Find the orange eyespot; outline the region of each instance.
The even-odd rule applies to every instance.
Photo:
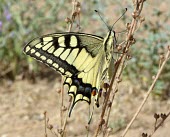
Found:
[[[97,91],[95,90],[97,89],[93,89],[91,93],[94,97],[95,96]]]

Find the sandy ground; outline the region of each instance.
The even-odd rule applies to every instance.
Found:
[[[18,80],[13,83],[9,81],[4,83],[0,87],[0,137],[40,137],[44,136],[44,117],[43,113],[47,110],[47,115],[49,118],[49,123],[53,125],[53,131],[57,132],[57,129],[60,128],[60,106],[61,102],[60,95],[57,91],[60,86],[60,80],[56,79],[50,80],[45,79],[39,80],[33,85],[30,81],[24,80]],[[109,126],[112,129],[110,135],[111,137],[115,137],[120,136],[124,128],[136,110],[142,100],[144,95],[144,91],[141,91],[137,88],[134,89],[131,84],[127,82],[122,82],[119,88],[119,91],[116,96],[114,101],[112,110],[110,118]],[[155,100],[151,96],[145,106],[130,130],[127,135],[127,137],[140,137],[143,132],[151,133],[154,127],[155,120],[153,117],[154,113],[167,113],[170,109],[170,100],[163,101]],[[85,127],[88,121],[88,107],[87,103],[80,102],[73,111],[71,118],[68,118],[67,130],[66,135],[69,136],[77,136],[81,137],[86,136],[87,132]],[[154,137],[170,137],[170,118],[168,118],[164,124],[154,135]],[[89,136],[91,136],[94,132],[99,119],[100,109],[95,108],[95,110],[92,122],[90,126],[90,131]],[[68,101],[68,96],[65,92],[64,97],[64,103],[67,107]],[[48,130],[48,137],[55,137],[55,135]]]
[[[0,85],[0,137],[44,137],[44,112],[47,111],[47,115],[49,118],[49,123],[53,125],[54,132],[57,132],[57,129],[60,128],[60,111],[61,97],[59,93],[57,92],[60,87],[60,82],[59,78],[55,79],[42,79],[38,78],[34,84],[27,80],[23,80],[19,78],[14,82],[4,80]],[[110,137],[119,137],[137,109],[141,102],[145,94],[145,92],[135,85],[135,86],[126,81],[121,83],[119,87],[119,91],[116,96],[114,100],[111,114],[109,124],[110,129],[111,127]],[[161,101],[152,97],[150,97],[136,120],[127,134],[126,137],[140,137],[143,132],[151,133],[153,130],[155,121],[154,116],[153,118],[154,113],[168,113],[170,110],[170,99],[168,100]],[[83,102],[79,102],[73,111],[72,116],[68,120],[66,136],[71,137],[77,136],[78,137],[83,137],[87,135],[87,131],[85,127],[89,119],[88,104]],[[146,24],[150,22],[155,25],[159,20],[161,25],[166,23],[164,21],[165,15],[169,15],[169,6],[170,4],[168,0],[164,1],[158,0],[156,2],[149,0],[147,0],[143,12],[143,14],[146,20]],[[163,126],[159,128],[157,132],[154,135],[154,137],[170,137],[170,116],[165,122]],[[101,111],[101,106],[99,109],[95,108],[92,122],[90,128],[89,137],[92,136],[96,128],[96,126],[99,120],[99,115]],[[116,10],[116,8],[111,6],[107,8],[112,11],[110,15],[108,10],[103,14],[107,16],[113,23],[113,9]],[[92,29],[100,28],[102,23],[95,25],[93,23],[93,28],[89,25],[87,28],[86,32],[92,32]],[[160,18],[153,16],[157,9],[164,13]],[[64,105],[68,106],[69,98],[65,91],[64,98]],[[48,137],[56,137],[55,135],[48,130]],[[127,7],[126,2],[124,5],[118,6],[118,8],[122,8]],[[131,9],[127,14],[127,16],[131,16]],[[142,33],[138,33],[137,37],[141,37]],[[169,24],[169,20],[168,20],[166,24]],[[143,39],[147,39],[147,37],[143,37]],[[119,26],[118,24],[116,28]]]

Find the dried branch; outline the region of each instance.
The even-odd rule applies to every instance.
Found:
[[[66,108],[63,104],[64,98],[64,84],[63,86],[64,81],[64,77],[62,77],[61,86],[61,102],[60,113],[60,117],[61,121],[60,123],[62,128],[58,130],[61,136],[62,137],[64,136],[66,128],[67,123],[68,113],[69,112],[72,101],[71,101],[72,99],[69,100],[69,103],[67,109]],[[78,15],[78,21],[80,24],[80,3],[76,1],[78,0],[73,0],[72,3],[72,11],[71,16],[69,19],[68,17],[64,20],[69,24],[68,31],[69,32],[70,32],[73,26],[73,24],[75,20],[75,19]],[[63,111],[64,111],[67,110],[65,117],[64,123],[63,121],[64,117],[63,115]]]
[[[152,137],[157,130],[164,124],[166,119],[170,116],[170,112],[167,113],[169,114],[165,114],[161,113],[160,115],[155,113],[154,115],[155,121],[154,128],[153,132],[149,135],[146,133],[142,133],[142,137]],[[159,120],[161,117],[161,121],[158,123],[157,124],[158,120],[158,118]]]
[[[133,19],[131,25],[127,27],[130,27],[127,35],[127,42],[125,46],[123,55],[121,60],[123,61],[120,62],[120,66],[116,77],[117,77],[117,80],[115,81],[113,91],[115,91],[111,93],[111,99],[110,99],[113,103],[113,100],[117,91],[117,86],[120,80],[119,80],[120,78],[125,65],[125,63],[124,65],[127,55],[127,53],[130,47],[135,41],[135,39],[133,37],[135,30],[136,32],[136,26],[141,22],[139,22],[139,18],[137,17],[139,17],[143,7],[143,4],[144,0],[139,2],[138,1],[138,0],[136,2],[136,4],[133,4],[136,6],[134,12],[132,14]],[[106,123],[107,125],[109,120],[110,114],[110,113],[108,113]],[[109,107],[109,110],[111,110],[111,107]],[[137,13],[139,14],[136,14]]]
[[[62,128],[63,122],[63,109],[64,103],[63,105],[64,99],[64,88],[63,84],[64,80],[62,76],[61,81],[61,93],[60,91],[61,98],[60,96],[61,101],[60,112],[60,125]]]
[[[45,128],[44,126],[45,130],[44,128],[45,131],[44,136],[47,137],[48,137],[47,130],[48,128],[51,132],[51,133],[57,137],[58,137],[58,135],[53,129],[53,125],[49,124],[49,118],[47,118],[47,112],[45,110],[44,115],[44,122]]]
[[[136,29],[136,27],[140,18],[139,17],[143,7],[144,0],[139,0],[141,1],[136,0],[134,4],[135,8],[133,13],[132,14],[133,19],[132,22],[129,27],[127,36],[126,41],[126,43],[123,50],[123,53],[115,63],[114,74],[111,81],[110,85],[109,90],[107,93],[107,94],[104,105],[103,104],[102,112],[100,118],[100,122],[99,120],[98,126],[95,132],[94,137],[97,137],[102,126],[103,120],[104,122],[104,117],[107,105],[111,94],[111,100],[113,101],[114,96],[117,91],[117,86],[121,75],[124,68],[125,61],[127,57],[127,53],[131,45],[134,44],[135,40],[133,37],[134,33]],[[105,127],[107,127],[108,122],[110,114],[110,111],[107,116],[106,123],[105,122]],[[113,92],[110,91],[113,89]],[[111,109],[111,107],[108,108]]]
[[[45,121],[44,126],[45,124],[44,131],[45,131],[44,136],[47,137],[47,119],[46,114],[47,112],[45,110],[44,115],[44,123]]]
[[[123,133],[122,136],[123,137],[125,136],[128,130],[131,126],[136,118],[140,112],[142,108],[146,102],[146,100],[147,100],[155,85],[155,84],[159,77],[165,65],[169,58],[170,54],[170,46],[168,46],[168,51],[165,57],[165,59],[162,63],[161,66],[158,71],[157,74],[154,79],[150,87],[145,96],[145,97],[142,102],[138,109],[129,123]]]

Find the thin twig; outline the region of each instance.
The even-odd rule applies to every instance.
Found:
[[[47,112],[45,110],[44,115],[44,120],[45,124],[44,122],[45,128],[44,126],[45,130],[44,128],[45,132],[44,136],[47,137],[47,115],[46,117]]]
[[[132,45],[133,35],[138,22],[138,18],[141,12],[143,5],[144,0],[141,0],[140,3],[136,0],[135,6],[136,5],[135,9],[133,13],[133,19],[129,30],[127,35],[125,48],[123,49],[123,53],[118,60],[115,65],[114,72],[114,74],[111,80],[111,81],[108,92],[107,93],[105,104],[103,105],[102,112],[100,118],[100,122],[99,120],[98,126],[95,132],[94,137],[97,137],[102,126],[102,122],[104,118],[103,119],[107,105],[110,95],[110,92],[112,95],[111,94],[112,99],[110,100],[113,100],[116,90],[117,92],[117,88],[118,80],[116,79],[119,79],[121,75],[124,68],[125,61],[127,56],[127,53],[131,45]],[[111,113],[108,113],[105,125],[107,127],[108,122],[110,114]],[[112,89],[113,86],[113,92],[111,92]],[[111,109],[111,107],[108,108]]]
[[[60,109],[61,113],[60,111],[61,117],[60,116],[61,120],[61,127],[62,127],[60,135],[62,136],[60,137],[63,137],[65,135],[66,125],[67,125],[68,113],[69,112],[72,101],[70,100],[67,108],[67,112],[66,113],[64,122],[63,123],[64,116],[63,118],[63,113],[64,109],[63,111],[64,104],[63,106],[64,94],[64,87],[63,83],[64,81],[64,77],[62,77],[61,93],[61,111]],[[73,7],[72,8],[71,20],[70,18],[69,20],[68,24],[69,22],[68,32],[70,32],[72,28],[73,24],[75,20],[75,16],[78,15],[73,13],[77,12],[77,8],[78,6],[76,5],[77,1],[75,0],[73,0],[72,3]]]
[[[72,8],[71,21],[68,28],[68,32],[70,32],[71,31],[74,20],[73,19],[73,15],[75,11],[75,4],[76,0],[72,0]]]
[[[119,70],[116,77],[118,78],[116,79],[120,79],[122,72],[123,71],[127,54],[127,52],[129,49],[130,45],[132,45],[130,38],[131,39],[130,37],[133,36],[135,31],[136,31],[136,27],[138,23],[138,18],[135,17],[138,16],[139,16],[142,10],[143,4],[144,1],[141,1],[140,5],[137,0],[136,2],[135,6],[136,4],[135,11],[131,14],[133,14],[133,18],[130,29],[127,36],[128,41],[125,46],[124,51],[124,53],[121,60],[122,60],[120,64]],[[115,91],[111,93],[111,100],[113,103],[113,100],[115,96],[116,90],[117,92],[117,87],[119,80],[117,80],[114,85],[116,86],[113,87],[113,91]],[[110,113],[109,112],[106,119],[106,123],[107,125],[109,120],[110,114]],[[135,16],[135,13],[138,11],[139,14]],[[109,107],[109,111],[111,111],[111,107]]]
[[[68,111],[71,105],[71,100],[68,105],[67,114],[66,112],[67,116],[66,114],[64,122],[62,129],[64,131],[66,130],[66,128],[68,116],[69,111]],[[63,132],[63,137],[65,133],[65,132]]]
[[[116,94],[118,90],[118,89],[112,93],[114,93],[114,94],[111,100],[111,104],[108,109],[108,112],[105,125],[107,127],[109,120],[111,110],[112,104],[113,101]],[[116,87],[117,87],[117,86],[116,85]]]
[[[169,58],[170,54],[170,49],[168,49],[168,51],[165,57],[165,60],[163,61],[161,66],[158,71],[156,76],[153,81],[149,89],[146,94],[144,99],[143,100],[140,106],[139,107],[131,120],[124,131],[121,137],[124,137],[131,126],[141,110],[149,96],[153,89],[155,85],[155,84],[159,77],[165,65]]]
[[[64,99],[64,84],[63,86],[64,79],[62,75],[61,80],[61,93],[60,91],[61,95],[60,93],[61,97],[61,101],[60,112],[60,127],[62,127],[63,123],[63,113]]]
[[[111,83],[109,87],[109,89],[107,93],[107,95],[105,99],[104,106],[103,104],[102,112],[100,118],[100,122],[99,120],[98,126],[95,132],[94,137],[97,137],[102,126],[103,119],[107,105],[108,99],[109,101],[109,96],[112,89],[111,87],[113,86],[113,82],[115,79],[116,74],[115,72],[112,78]],[[117,68],[119,67],[115,67],[115,70],[119,69]]]

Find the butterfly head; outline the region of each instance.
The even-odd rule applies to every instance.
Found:
[[[107,34],[107,35],[104,41],[106,44],[109,40],[110,42],[107,44],[114,45],[110,48],[114,49],[112,48],[116,47],[117,40],[116,39],[116,33],[113,29],[114,25],[118,22],[120,18],[122,18],[125,14],[127,10],[127,8],[125,8],[125,10],[121,16],[115,21],[111,27],[106,24],[102,18],[103,21],[106,25],[109,31]],[[99,16],[101,17],[100,14]],[[112,34],[113,32],[113,36]],[[112,40],[112,44],[111,42]]]

